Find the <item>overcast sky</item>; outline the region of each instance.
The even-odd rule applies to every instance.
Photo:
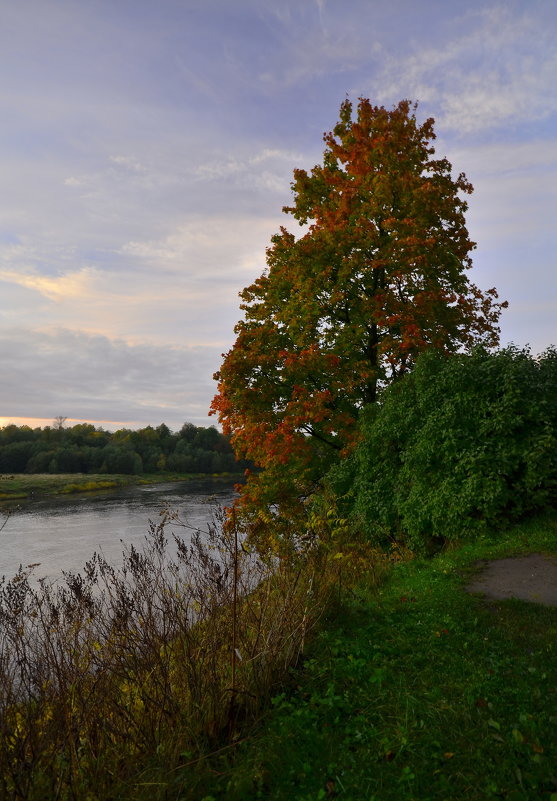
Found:
[[[0,0],[0,344],[3,368],[0,384],[0,423],[45,425],[58,415],[111,428],[166,424],[175,431],[186,421],[209,426],[208,406],[216,388],[211,376],[234,339],[233,326],[240,316],[238,292],[262,272],[271,235],[284,223],[295,232],[297,224],[280,211],[289,200],[293,168],[311,168],[323,156],[322,134],[334,127],[342,100],[362,96],[390,108],[404,98],[420,101],[416,116],[436,118],[437,150],[474,184],[467,223],[477,245],[471,279],[484,290],[495,285],[510,305],[502,318],[502,343],[530,344],[536,354],[557,341],[557,271],[555,267],[557,203],[557,8],[556,0],[458,0],[91,0]]]

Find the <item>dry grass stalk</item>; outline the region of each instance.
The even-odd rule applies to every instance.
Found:
[[[147,787],[145,798],[165,797],[174,769],[237,737],[237,725],[245,716],[256,714],[303,649],[305,638],[330,596],[334,575],[317,563],[325,558],[317,549],[280,562],[247,552],[239,542],[237,530],[227,534],[218,518],[207,532],[195,531],[189,540],[166,531],[187,525],[171,515],[152,527],[142,549],[129,547],[119,570],[96,553],[80,574],[66,573],[62,584],[34,583],[30,570],[21,570],[12,580],[0,582],[0,797],[19,800],[141,798],[141,787]]]

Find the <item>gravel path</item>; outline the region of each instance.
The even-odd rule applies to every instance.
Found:
[[[500,599],[517,598],[550,606],[557,606],[557,558],[538,553],[534,553],[526,556],[500,559],[489,561],[482,560],[476,563],[480,573],[465,587],[469,593],[480,593],[491,598]]]

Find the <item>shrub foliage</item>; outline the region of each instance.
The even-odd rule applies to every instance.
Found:
[[[341,464],[330,474],[334,488],[350,503],[352,522],[377,540],[402,539],[418,551],[438,541],[478,536],[489,527],[497,527],[554,504],[557,496],[557,352],[553,347],[536,359],[526,350],[510,347],[492,354],[483,349],[448,357],[430,351],[419,358],[413,372],[386,390],[379,405],[368,407],[362,417],[362,440],[353,457]]]

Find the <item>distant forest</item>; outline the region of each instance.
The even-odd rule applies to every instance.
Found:
[[[229,440],[214,427],[198,427],[186,422],[179,431],[174,433],[164,423],[155,428],[150,426],[137,430],[122,429],[115,432],[110,432],[89,424],[79,424],[68,428],[56,423],[51,427],[39,428],[11,425],[0,428],[0,473],[83,473],[134,474],[163,472],[204,473],[239,472],[247,467],[249,463],[236,461]]]

